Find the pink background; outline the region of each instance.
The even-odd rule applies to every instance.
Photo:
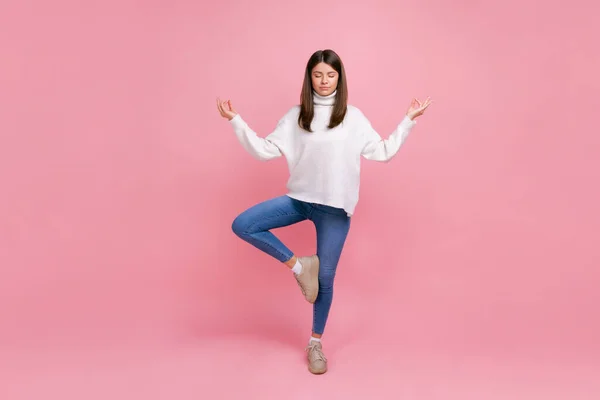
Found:
[[[598,6],[594,1],[415,2],[277,1],[14,1],[3,4],[0,14],[0,163],[0,399],[192,399],[349,398],[406,399],[591,399],[600,397],[600,251],[597,240],[600,223],[599,99]],[[227,99],[263,137],[290,106],[297,102],[305,63],[314,50],[333,47],[346,62],[351,104],[361,108],[385,138],[400,120],[412,96],[435,101],[391,164],[364,163],[361,197],[337,275],[335,300],[323,343],[330,362],[330,373],[318,378],[306,372],[303,349],[310,333],[311,309],[301,297],[290,272],[231,233],[234,216],[255,203],[285,193],[287,170],[283,159],[261,164],[245,153],[215,106],[216,95]],[[277,232],[297,254],[315,251],[314,230],[308,222]]]

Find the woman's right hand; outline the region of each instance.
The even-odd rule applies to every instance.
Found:
[[[227,120],[232,120],[237,114],[237,113],[233,108],[231,104],[231,101],[229,100],[222,102],[218,97],[217,100],[217,106],[220,113],[222,117],[229,119]]]

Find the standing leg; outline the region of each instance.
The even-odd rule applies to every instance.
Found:
[[[322,352],[320,340],[325,328],[333,298],[333,287],[338,263],[349,231],[351,218],[341,209],[324,206],[316,206],[312,217],[317,233],[317,252],[320,261],[319,280],[319,290],[317,299],[313,306],[313,323],[312,334],[308,348],[309,370],[313,373],[318,374],[326,372],[327,368],[326,359]]]
[[[323,334],[331,306],[333,297],[333,285],[338,263],[349,231],[351,219],[345,213],[331,214],[320,213],[317,208],[313,216],[317,232],[317,253],[320,260],[319,283],[319,293],[316,301],[313,307],[313,337],[319,337]]]

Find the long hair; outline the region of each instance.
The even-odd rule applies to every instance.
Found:
[[[347,111],[348,92],[347,87],[345,69],[340,57],[333,51],[333,50],[327,49],[314,52],[307,63],[305,73],[300,99],[301,103],[301,108],[298,120],[299,126],[308,132],[312,132],[310,127],[314,116],[313,90],[311,77],[313,68],[319,63],[324,62],[333,68],[338,74],[338,80],[335,101],[329,123],[328,128],[331,129],[337,126],[343,121]]]

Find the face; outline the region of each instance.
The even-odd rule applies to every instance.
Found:
[[[336,90],[338,81],[339,75],[335,69],[329,65],[325,63],[321,62],[314,67],[311,74],[312,80],[312,86],[315,91],[320,95],[325,96],[332,94]]]

